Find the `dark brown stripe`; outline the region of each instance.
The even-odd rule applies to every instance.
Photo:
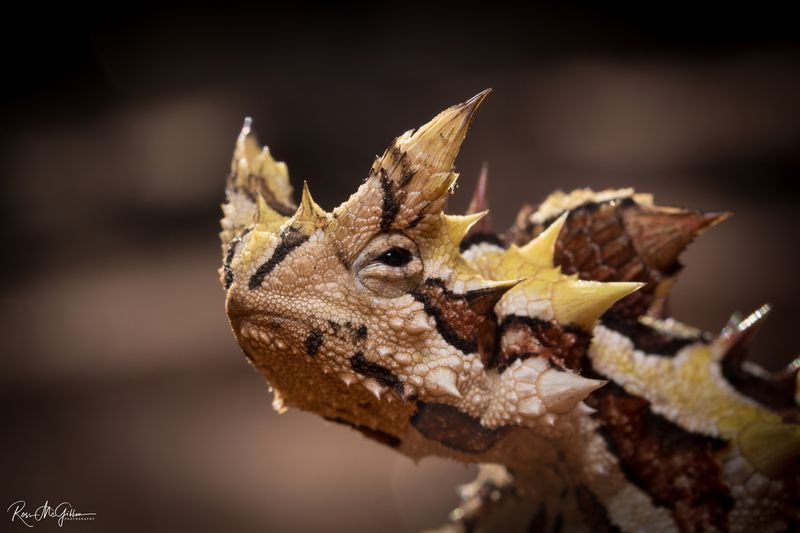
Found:
[[[488,450],[504,435],[508,428],[504,427],[492,429],[484,427],[478,419],[460,411],[455,407],[446,404],[418,402],[418,410],[411,419],[412,424],[424,437],[438,442],[450,448],[466,453],[481,453]]]
[[[295,249],[300,246],[308,240],[309,236],[301,234],[297,231],[290,228],[281,235],[280,241],[269,260],[260,266],[250,279],[248,285],[251,290],[260,286],[266,276]]]
[[[381,173],[380,182],[382,190],[382,209],[380,223],[381,230],[385,231],[389,229],[400,211],[400,203],[395,197],[391,181],[381,169]]]
[[[800,423],[800,410],[795,402],[795,391],[797,370],[780,372],[763,377],[750,372],[742,365],[747,358],[747,346],[743,344],[734,344],[722,359],[720,364],[723,377],[740,393],[755,400],[763,405],[778,411],[786,421]]]
[[[618,459],[621,468],[628,480],[649,495],[656,505],[667,508],[682,531],[728,531],[728,515],[734,505],[734,500],[722,480],[717,454],[727,445],[726,441],[690,432],[654,413],[645,399],[626,393],[617,383],[612,382],[591,394],[586,403],[598,412],[594,415],[601,423],[599,430],[610,450]]]
[[[629,338],[637,350],[650,354],[673,357],[684,347],[698,342],[707,343],[708,339],[700,335],[688,338],[684,337],[670,336],[636,320],[622,317],[612,312],[604,315],[601,319],[602,325]]]
[[[506,245],[502,239],[498,235],[493,233],[476,232],[474,233],[469,233],[461,242],[459,247],[461,252],[464,252],[473,246],[478,244],[485,243],[492,244],[505,249]]]
[[[380,384],[394,390],[398,395],[402,395],[403,390],[403,386],[398,377],[385,367],[379,364],[368,361],[364,356],[362,352],[358,351],[350,359],[350,365],[353,371],[361,375],[373,378]]]
[[[563,326],[558,323],[525,316],[510,315],[503,320],[498,330],[499,348],[496,359],[489,368],[494,366],[501,372],[517,359],[523,360],[529,357],[544,357],[560,367],[576,371],[580,371],[589,364],[587,354],[588,348],[591,341],[591,334],[575,326]]]
[[[438,333],[450,344],[466,354],[480,352],[482,359],[490,360],[494,351],[496,327],[496,317],[493,312],[494,306],[507,289],[484,289],[457,294],[446,288],[443,281],[437,278],[429,278],[411,295],[418,301],[423,304],[425,312],[434,318]]]
[[[252,228],[246,228],[237,236],[230,241],[228,245],[223,267],[224,277],[224,286],[226,290],[230,288],[234,280],[234,275],[231,266],[232,261],[235,255],[236,246],[241,242],[242,238],[250,232]]]

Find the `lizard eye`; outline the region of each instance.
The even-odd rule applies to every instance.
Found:
[[[413,241],[401,233],[388,233],[378,235],[366,245],[353,263],[353,270],[356,280],[356,284],[380,296],[391,298],[397,297],[407,293],[417,287],[422,280],[423,272],[423,266],[417,247]]]
[[[395,267],[401,267],[409,263],[412,259],[412,254],[407,249],[398,247],[393,247],[379,256],[376,260],[388,266]]]

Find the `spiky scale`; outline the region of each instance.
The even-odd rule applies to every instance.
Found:
[[[681,250],[698,234],[727,215],[657,207],[651,197],[626,190],[556,192],[537,208],[523,210],[504,244],[495,235],[488,246],[461,247],[476,230],[488,231],[488,217],[444,215],[443,208],[457,177],[452,165],[485,92],[448,109],[420,128],[400,135],[374,164],[362,188],[329,215],[316,204],[304,184],[300,205],[294,209],[286,168],[256,143],[247,120],[237,142],[223,210],[224,274],[228,314],[241,346],[274,388],[276,410],[293,406],[347,423],[414,458],[440,453],[464,461],[496,463],[500,473],[513,468],[513,481],[530,504],[561,518],[566,529],[588,524],[631,531],[643,528],[713,530],[791,527],[796,505],[789,497],[798,450],[797,408],[783,386],[795,394],[798,365],[791,366],[780,375],[761,377],[765,390],[781,389],[781,409],[743,395],[724,371],[731,362],[748,377],[760,375],[737,353],[762,316],[733,322],[718,340],[661,314]],[[486,170],[484,166],[470,211],[486,208]]]

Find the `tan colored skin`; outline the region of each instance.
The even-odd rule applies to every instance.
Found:
[[[226,259],[222,275],[227,292],[226,306],[232,329],[249,359],[275,390],[275,408],[296,407],[355,427],[413,457],[437,454],[468,462],[499,463],[513,470],[519,493],[563,514],[568,528],[580,525],[579,504],[572,492],[561,498],[561,488],[587,487],[606,508],[612,523],[627,530],[647,524],[652,530],[672,530],[681,523],[625,478],[617,461],[596,431],[599,423],[582,400],[605,383],[553,365],[547,358],[534,357],[513,362],[507,369],[490,368],[478,340],[486,325],[483,315],[499,322],[513,314],[591,331],[598,318],[618,300],[641,286],[636,283],[597,283],[562,274],[553,261],[555,241],[565,216],[525,246],[477,251],[466,257],[459,252],[459,244],[480,215],[462,217],[443,214],[445,200],[457,178],[452,165],[475,111],[488,91],[446,110],[420,129],[400,136],[376,162],[363,186],[330,214],[315,204],[305,186],[299,208],[291,217],[284,214],[291,202],[287,168],[259,150],[247,123],[238,142],[228,186],[222,236]],[[600,329],[607,343],[593,346],[590,355],[623,386],[650,379],[653,392],[668,391],[652,400],[666,412],[691,417],[668,394],[678,379],[693,379],[686,386],[720,391],[714,401],[740,400],[716,382],[711,356],[694,371],[664,366],[660,372],[631,366],[636,357],[613,347],[621,340]],[[773,413],[744,404],[730,412],[747,414],[747,424],[761,420],[787,439],[800,439],[795,426],[777,424]],[[436,432],[448,419],[464,420],[464,434],[456,435],[457,446]],[[438,406],[446,416],[425,426],[414,422],[426,405]],[[736,445],[726,451],[726,461],[748,447],[737,441],[745,422],[725,434]],[[778,515],[745,510],[743,515],[780,524]],[[716,424],[704,411],[693,422],[702,428]],[[781,454],[781,462],[796,451],[798,445]],[[556,215],[566,208],[546,207]]]

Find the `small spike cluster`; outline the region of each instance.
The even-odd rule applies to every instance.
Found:
[[[744,319],[734,317],[717,338],[665,316],[666,296],[680,266],[677,258],[697,235],[730,215],[654,205],[652,196],[628,190],[555,192],[537,207],[525,207],[505,235],[494,234],[488,212],[488,166],[484,165],[466,215],[444,214],[444,207],[458,177],[453,164],[475,113],[488,89],[398,137],[373,164],[365,182],[349,199],[328,213],[314,201],[305,182],[296,208],[286,167],[256,142],[248,118],[237,140],[223,208],[223,282],[231,325],[250,362],[271,382],[277,410],[294,406],[346,424],[414,458],[436,453],[465,461],[496,464],[506,487],[513,482],[538,514],[526,523],[546,526],[548,516],[563,516],[561,527],[634,530],[656,525],[663,529],[732,530],[792,528],[799,515],[791,497],[800,447],[797,361],[773,375],[747,361],[746,346],[770,310],[766,305]]]

